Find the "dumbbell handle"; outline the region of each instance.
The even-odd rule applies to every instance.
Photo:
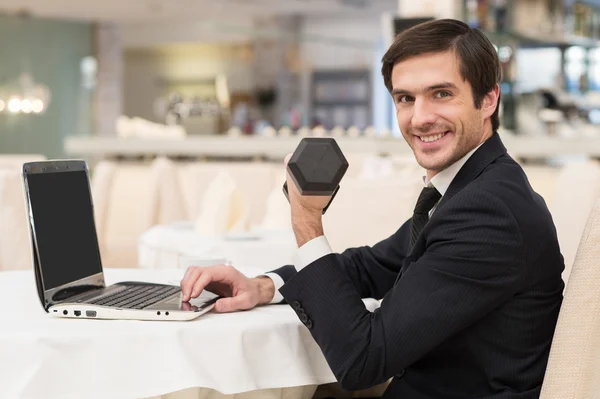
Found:
[[[325,214],[326,210],[328,209],[332,202],[340,187],[339,184],[334,191],[329,201],[322,211],[322,214]],[[283,190],[284,194],[288,200],[289,203],[289,197],[287,181],[283,183]]]

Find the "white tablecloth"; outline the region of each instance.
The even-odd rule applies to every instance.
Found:
[[[292,264],[292,259],[297,247],[293,231],[254,231],[246,233],[228,234],[221,237],[211,237],[196,233],[192,222],[180,222],[171,224],[154,226],[143,233],[139,239],[138,256],[140,267],[152,269],[173,268],[186,268],[188,258],[205,259],[225,259],[235,266],[257,268],[263,271],[269,271],[285,265]]]
[[[210,313],[188,322],[119,321],[62,319],[52,318],[44,312],[38,300],[32,271],[0,272],[0,301],[2,308],[0,335],[0,398],[80,398],[125,399],[149,397],[194,387],[206,387],[228,394],[273,388],[311,386],[334,382],[334,377],[317,344],[288,305],[271,305],[244,312],[225,314]],[[104,272],[107,284],[125,280],[135,280],[164,283],[180,281],[184,270],[109,269]],[[379,305],[376,300],[364,300],[371,310]],[[242,269],[248,275],[260,274],[260,270]]]

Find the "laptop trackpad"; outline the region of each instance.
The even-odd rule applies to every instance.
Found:
[[[214,304],[219,297],[220,296],[205,290],[198,298],[191,299],[189,302],[181,302],[181,294],[173,297],[165,301],[158,303],[146,308],[146,310],[155,309],[153,310],[192,311],[199,311],[210,305]]]

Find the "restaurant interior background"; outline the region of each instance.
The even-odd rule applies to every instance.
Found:
[[[325,230],[335,250],[378,242],[393,232],[411,214],[422,175],[398,129],[392,102],[380,75],[381,58],[396,34],[421,20],[455,17],[483,30],[496,46],[503,68],[500,134],[512,156],[523,165],[535,189],[545,198],[555,218],[567,262],[572,260],[588,213],[598,194],[595,184],[577,184],[578,179],[597,172],[600,143],[600,1],[550,0],[243,0],[200,1],[120,0],[90,1],[0,0],[0,166],[12,171],[0,193],[0,269],[31,268],[31,253],[18,169],[25,160],[60,158],[84,158],[90,167],[98,236],[104,267],[183,267],[182,256],[220,256],[267,270],[288,261],[295,244],[292,236],[283,234],[285,243],[266,242],[259,252],[256,237],[266,231],[289,231],[289,208],[281,190],[284,155],[293,151],[303,136],[334,136],[351,164],[342,189],[325,218]],[[237,250],[254,238],[255,255]],[[263,256],[275,245],[282,255]],[[565,204],[579,203],[568,208],[580,215],[565,214]],[[588,195],[577,192],[584,185]]]
[[[58,158],[86,160],[90,171],[96,229],[102,265],[109,275],[182,276],[187,266],[229,263],[254,276],[290,263],[297,248],[291,227],[289,205],[281,190],[285,175],[283,160],[304,137],[335,137],[350,164],[336,197],[324,216],[325,235],[334,251],[375,243],[390,236],[411,216],[424,175],[398,129],[392,100],[381,79],[381,59],[396,34],[418,22],[435,18],[457,18],[483,30],[495,45],[503,68],[500,136],[512,157],[521,164],[534,189],[545,199],[554,220],[565,263],[564,279],[567,283],[586,224],[600,194],[600,0],[51,0],[0,0],[0,276],[6,280],[32,271],[33,253],[21,173],[23,162]],[[276,386],[291,375],[300,387],[294,393],[282,389],[274,396],[238,396],[245,398],[313,397],[315,375],[330,383],[335,379],[292,309],[271,307],[253,310],[279,313],[278,326],[297,336],[294,342],[285,334],[282,342],[297,344],[276,346],[267,365],[295,358],[298,372],[265,374],[263,381],[236,375],[220,385],[201,385],[232,394],[260,385]],[[138,371],[137,381],[128,369],[118,379],[140,397],[200,385],[198,378],[232,366],[224,363],[192,377],[188,370],[172,377],[180,385]],[[38,374],[32,373],[29,388],[51,389],[64,395],[63,386],[43,382],[63,380],[63,368],[53,363],[43,371],[33,356]],[[87,378],[69,380],[69,388],[89,390]],[[110,392],[111,386],[96,378],[89,385],[98,392]],[[21,323],[24,329],[46,316],[40,307],[38,316]],[[244,323],[237,325],[241,343],[249,343]],[[15,333],[17,343],[33,351],[39,349]],[[31,301],[21,304],[38,308],[31,277]],[[255,348],[251,345],[237,348],[248,358]],[[271,340],[277,329],[256,330]],[[12,357],[5,356],[5,372],[12,371]],[[64,344],[42,352],[55,355]],[[199,323],[178,326],[183,329],[203,326]],[[77,335],[77,353],[84,353]]]

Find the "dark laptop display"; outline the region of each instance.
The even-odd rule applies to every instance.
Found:
[[[87,172],[83,170],[68,171],[33,174],[28,176],[28,183],[30,194],[33,222],[36,227],[39,258],[45,289],[47,290],[97,274],[102,272],[100,257],[94,221],[93,208],[90,196]]]

